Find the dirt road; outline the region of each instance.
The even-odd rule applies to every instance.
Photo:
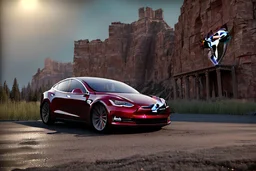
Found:
[[[68,123],[70,124],[59,123],[49,127],[44,125],[41,121],[18,122],[0,122],[0,170],[9,170],[17,168],[22,169],[34,167],[31,170],[46,170],[152,170],[227,170],[232,169],[239,170],[256,170],[256,116],[234,119],[235,116],[228,116],[227,122],[208,122],[206,118],[198,122],[194,119],[184,121],[177,115],[171,125],[157,131],[139,130],[121,129],[107,135],[100,135],[88,130],[84,125]],[[209,121],[222,116],[215,115],[214,118],[208,118]],[[228,123],[228,119],[233,122],[238,121],[235,123]],[[183,118],[187,115],[182,115]]]

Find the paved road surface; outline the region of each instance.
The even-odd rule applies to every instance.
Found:
[[[171,125],[157,131],[137,130],[124,129],[118,130],[108,135],[102,135],[94,133],[84,126],[80,124],[68,123],[58,123],[52,126],[45,126],[41,121],[15,122],[0,122],[0,170],[10,170],[14,168],[41,167],[49,167],[76,161],[89,162],[94,162],[100,160],[106,160],[119,159],[133,156],[155,154],[166,151],[173,152],[181,151],[192,152],[196,150],[213,148],[214,147],[226,147],[236,145],[256,145],[256,116],[248,116],[244,117],[235,116],[211,115],[207,116],[197,115],[180,115],[176,114],[171,117],[173,121]]]

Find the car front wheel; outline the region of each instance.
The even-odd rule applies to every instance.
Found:
[[[98,132],[106,132],[108,129],[108,113],[105,107],[101,104],[97,104],[97,105],[93,107],[91,115],[91,122],[94,129],[95,130]]]

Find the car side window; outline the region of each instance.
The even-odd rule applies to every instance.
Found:
[[[69,88],[69,86],[70,80],[65,80],[67,81],[63,81],[58,84],[57,89],[57,90],[65,92],[68,92]]]
[[[81,85],[83,84],[76,80],[71,80],[70,89],[69,88],[70,91],[68,92],[72,92],[72,90],[77,89],[81,89],[84,94],[86,91],[83,85]]]

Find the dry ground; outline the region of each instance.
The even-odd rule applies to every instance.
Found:
[[[22,122],[0,122],[0,170],[24,169],[29,170],[132,170],[200,170],[256,170],[256,124],[252,123],[227,123],[205,122],[185,122],[178,120],[160,130],[130,129],[123,129],[112,132],[112,134],[103,135],[97,134],[89,130],[84,125],[78,124],[67,124],[59,123],[49,127],[44,125],[40,121]]]

